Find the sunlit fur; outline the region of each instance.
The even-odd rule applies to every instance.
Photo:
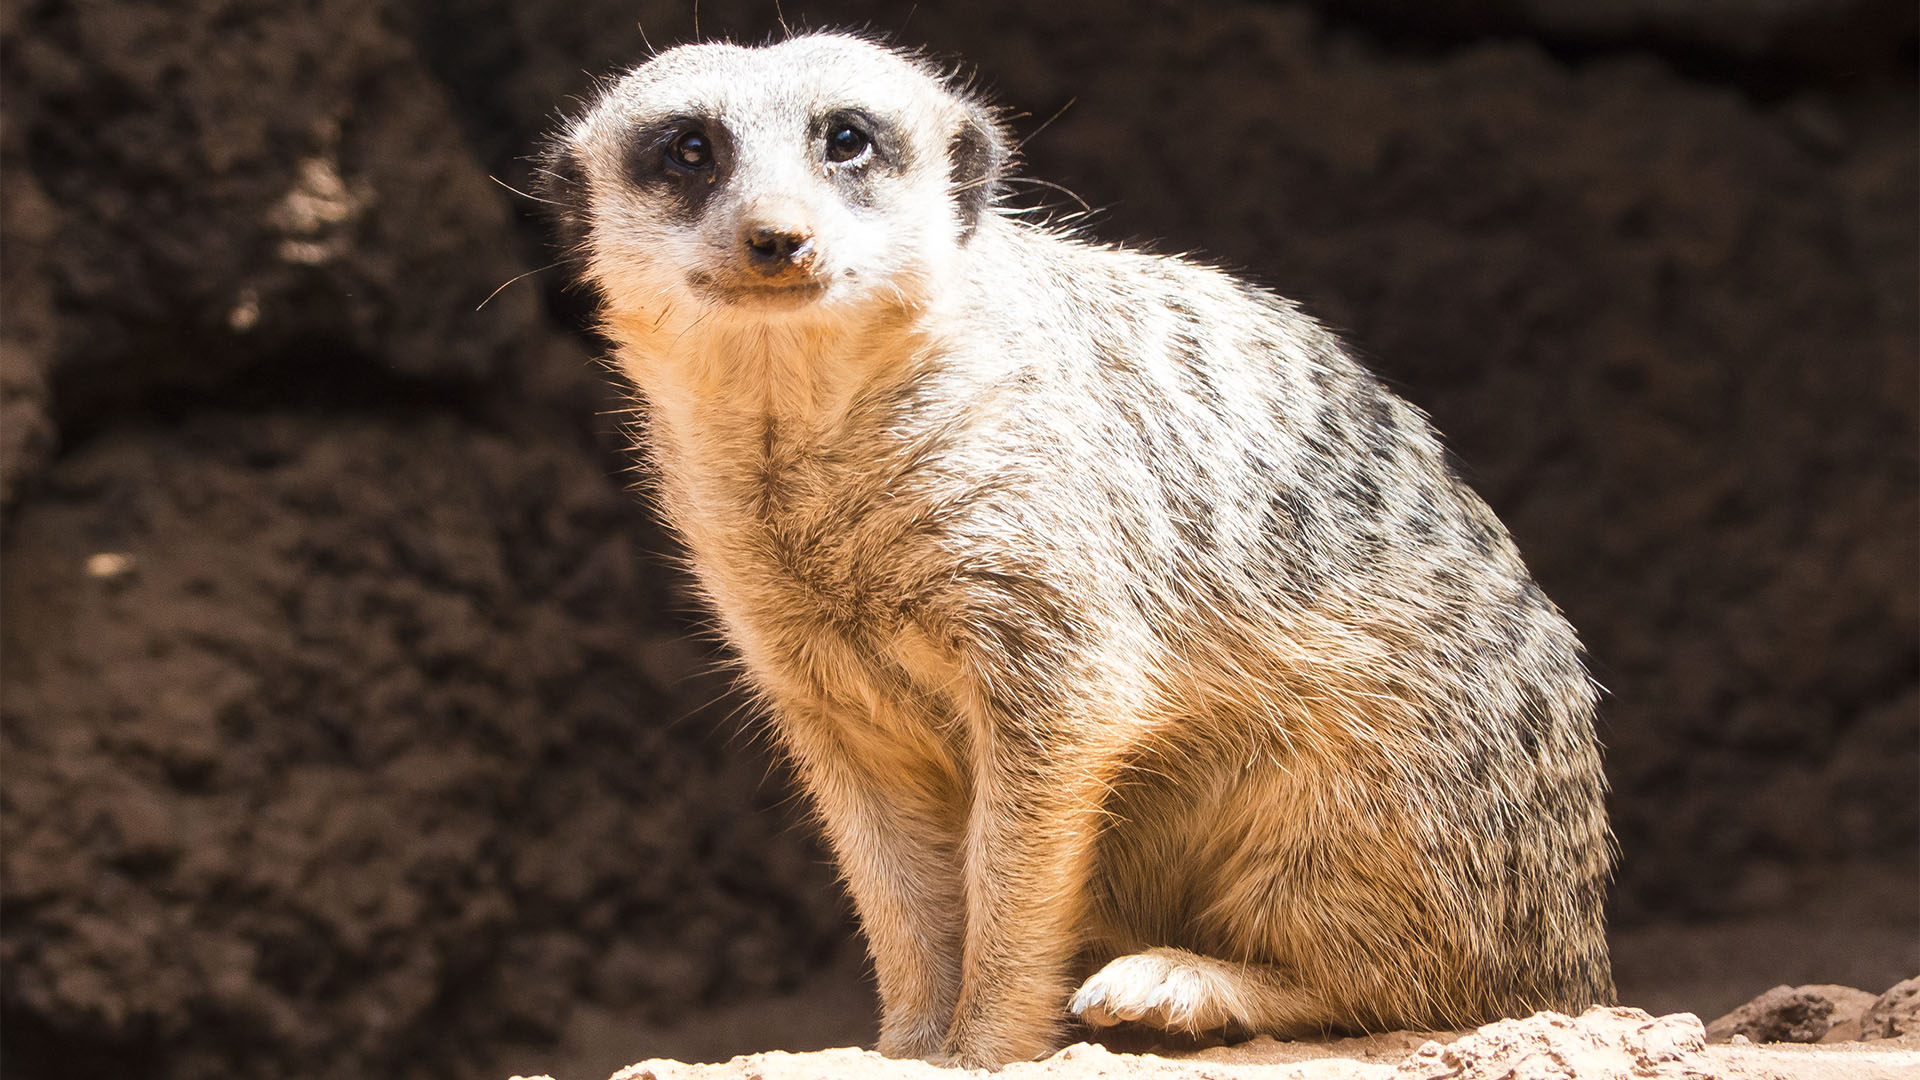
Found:
[[[626,75],[556,137],[546,195],[560,204],[622,370],[640,392],[665,511],[819,813],[858,909],[880,983],[883,1052],[981,1066],[1034,1057],[1058,1045],[1068,1020],[1249,1033],[1459,1026],[1548,1007],[1574,1010],[1612,996],[1600,912],[1610,859],[1589,683],[1572,630],[1531,581],[1504,529],[1451,472],[1423,415],[1388,392],[1292,304],[1201,265],[1090,244],[991,207],[1006,144],[986,108],[920,61],[858,38],[808,35],[760,50],[708,44],[672,49]],[[723,126],[734,155],[692,216],[632,180],[635,131],[676,116]],[[893,125],[912,164],[848,198],[819,151],[818,117],[849,107]],[[784,271],[811,294],[755,294],[740,239],[742,224],[776,219],[817,243],[810,264]]]

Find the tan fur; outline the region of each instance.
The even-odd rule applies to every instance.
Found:
[[[1379,387],[1323,330],[1282,300],[1183,261],[1100,248],[997,211],[990,202],[1007,154],[989,112],[912,58],[859,39],[816,35],[757,50],[712,45],[677,48],[630,72],[557,138],[549,186],[603,303],[604,329],[640,395],[665,511],[823,821],[858,909],[880,983],[883,1052],[979,1066],[1032,1058],[1058,1045],[1067,1019],[1237,1033],[1444,1027],[1611,998],[1600,911],[1610,861],[1589,684],[1570,628],[1532,583],[1499,522],[1451,473],[1423,416]]]

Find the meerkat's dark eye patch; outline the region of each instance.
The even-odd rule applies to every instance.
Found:
[[[718,124],[696,116],[679,116],[635,127],[628,136],[627,167],[632,180],[642,184],[662,181],[679,182],[697,178],[712,182],[725,167],[729,148],[726,131]]]
[[[825,161],[832,165],[881,165],[897,171],[906,167],[904,141],[892,125],[858,109],[839,109],[820,116],[814,124],[814,138]]]
[[[695,220],[715,189],[725,185],[733,148],[723,125],[696,116],[678,116],[634,127],[627,135],[625,166],[627,178],[636,186],[651,191],[671,219],[687,224]]]
[[[816,117],[812,134],[816,151],[824,163],[828,181],[852,207],[866,208],[876,205],[888,180],[906,172],[912,167],[912,147],[896,126],[861,110],[848,108],[831,111]]]

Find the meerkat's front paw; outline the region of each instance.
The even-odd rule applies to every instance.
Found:
[[[1070,1000],[1069,1010],[1092,1027],[1106,1027],[1132,1021],[1179,1034],[1201,1034],[1220,1030],[1241,1019],[1240,992],[1235,966],[1179,949],[1157,948],[1115,959],[1087,980]]]

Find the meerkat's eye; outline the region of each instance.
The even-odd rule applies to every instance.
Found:
[[[832,126],[826,137],[826,155],[829,162],[839,163],[852,161],[865,155],[872,145],[871,138],[861,129],[850,124],[843,123]]]
[[[713,158],[711,142],[703,132],[695,130],[682,133],[669,144],[666,151],[666,156],[669,163],[685,170],[702,171],[712,166]]]

